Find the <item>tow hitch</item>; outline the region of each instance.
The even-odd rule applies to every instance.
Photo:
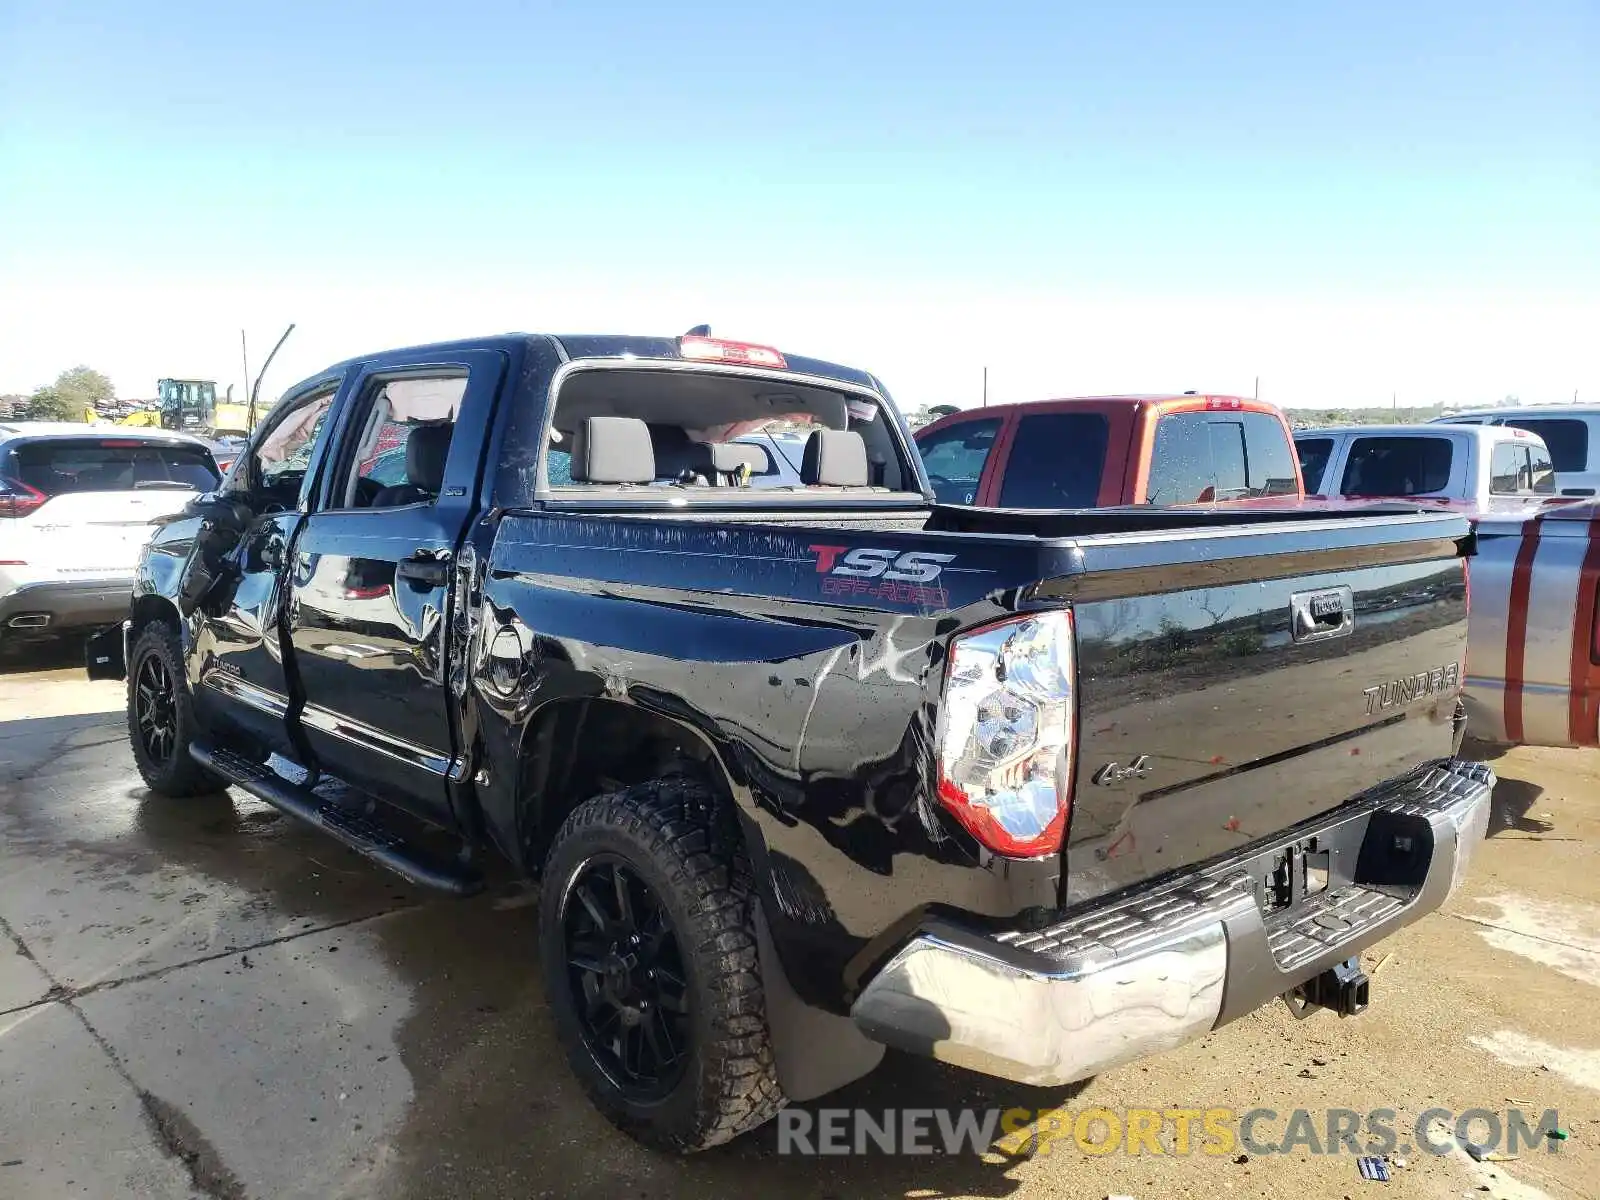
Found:
[[[1283,995],[1286,1005],[1296,1018],[1304,1019],[1316,1008],[1325,1008],[1336,1012],[1342,1017],[1359,1015],[1368,1007],[1371,982],[1361,969],[1358,957],[1353,957],[1330,968]]]

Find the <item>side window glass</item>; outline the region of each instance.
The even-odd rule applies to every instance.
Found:
[[[261,502],[289,507],[297,503],[314,447],[337,393],[336,387],[312,395],[290,405],[276,407],[269,416],[269,423],[250,451],[246,470],[232,474],[237,490],[259,492]]]
[[[1554,464],[1550,453],[1546,447],[1538,445],[1527,446],[1530,465],[1530,491],[1535,494],[1544,495],[1554,495],[1557,490]]]
[[[1491,453],[1490,467],[1491,479],[1490,489],[1492,494],[1501,495],[1516,494],[1520,487],[1527,462],[1527,456],[1522,446],[1515,443],[1501,443],[1495,445]]]
[[[1243,414],[1248,484],[1251,495],[1295,495],[1297,490],[1293,456],[1290,439],[1283,426],[1276,418],[1264,413],[1247,412]]]
[[[1019,421],[1006,464],[1000,499],[1002,508],[1083,508],[1097,505],[1109,437],[1109,423],[1101,413],[1059,412],[1028,415]]]
[[[431,375],[412,375],[373,382],[363,403],[365,418],[350,425],[362,429],[358,442],[344,454],[342,472],[332,496],[332,508],[384,508],[433,503],[441,493],[448,452],[468,380],[466,373],[454,372]]]
[[[1539,419],[1513,418],[1503,423],[1535,433],[1543,440],[1558,471],[1580,472],[1587,470],[1588,452],[1588,425],[1584,420],[1576,418],[1543,418]]]
[[[1380,498],[1427,495],[1448,489],[1453,461],[1453,443],[1448,437],[1396,435],[1360,437],[1351,441],[1340,490],[1343,495]]]
[[[1304,438],[1296,441],[1300,468],[1305,488],[1310,492],[1318,492],[1321,488],[1322,478],[1333,449],[1333,440],[1329,438]]]
[[[918,448],[938,502],[950,504],[974,504],[982,473],[1001,425],[1000,418],[982,420],[963,421],[919,440]]]
[[[1209,423],[1204,413],[1179,413],[1162,417],[1158,423],[1145,500],[1152,504],[1179,504],[1200,502],[1213,498],[1214,494]]]

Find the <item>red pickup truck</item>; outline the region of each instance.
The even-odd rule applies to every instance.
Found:
[[[1148,503],[1164,505],[1242,501],[1297,502],[1304,494],[1291,432],[1281,412],[1269,404],[1240,397],[1187,394],[1078,398],[992,406],[949,414],[914,434],[935,493],[942,503],[1029,509],[1084,508]]]

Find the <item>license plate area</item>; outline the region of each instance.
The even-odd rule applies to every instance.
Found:
[[[1349,881],[1348,871],[1339,871],[1343,854],[1322,835],[1313,835],[1291,843],[1255,863],[1254,879],[1257,903],[1265,915],[1295,908],[1308,898],[1320,895]]]

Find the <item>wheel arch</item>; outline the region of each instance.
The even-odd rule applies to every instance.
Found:
[[[710,735],[687,720],[607,695],[558,699],[541,706],[527,722],[520,740],[513,807],[520,865],[528,874],[537,874],[550,843],[568,814],[590,797],[652,780],[684,776],[700,780],[711,790],[720,816],[733,821],[741,805],[750,801],[750,794],[729,769],[724,754]]]
[[[147,593],[133,599],[130,610],[129,644],[136,639],[143,628],[156,623],[169,623],[181,632],[182,621],[178,608],[170,598],[154,593]]]

